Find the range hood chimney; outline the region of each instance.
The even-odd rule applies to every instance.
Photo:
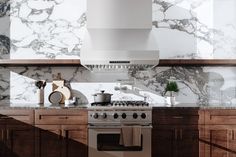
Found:
[[[156,66],[159,62],[159,53],[156,40],[155,39],[154,30],[152,30],[152,0],[87,0],[87,28],[83,45],[81,49],[81,64],[92,71],[115,71],[119,70],[123,71],[129,69],[140,69],[144,70]]]

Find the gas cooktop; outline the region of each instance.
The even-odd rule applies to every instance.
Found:
[[[140,107],[138,106],[143,107],[148,107],[149,105],[149,103],[142,101],[111,101],[113,102],[103,103],[104,102],[100,103],[97,102],[91,103],[92,108],[93,107],[100,107],[98,106],[105,107]]]

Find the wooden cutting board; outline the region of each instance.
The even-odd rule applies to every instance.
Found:
[[[66,82],[63,80],[53,80],[52,85],[53,91],[58,91],[62,93],[63,97],[60,103],[64,103],[66,99],[67,100],[71,98],[71,90],[63,84]]]

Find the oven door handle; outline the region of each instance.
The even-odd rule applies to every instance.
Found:
[[[120,129],[123,127],[121,126],[108,126],[94,125],[90,125],[89,124],[88,129]],[[141,126],[141,129],[152,129],[152,125],[148,125],[146,126]],[[128,125],[128,126],[132,126],[132,125]],[[137,126],[135,125],[133,125],[133,126]]]

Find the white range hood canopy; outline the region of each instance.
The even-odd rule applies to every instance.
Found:
[[[81,64],[83,65],[92,71],[105,71],[131,69],[145,69],[155,67],[158,63],[159,53],[156,40],[155,39],[154,30],[152,30],[152,0],[88,0],[87,27],[85,38],[81,50]]]

